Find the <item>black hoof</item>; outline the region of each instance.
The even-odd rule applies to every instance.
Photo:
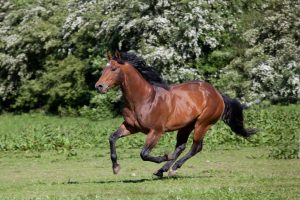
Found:
[[[162,178],[163,176],[163,171],[159,170],[158,171],[153,173],[153,175],[158,176],[156,177]]]

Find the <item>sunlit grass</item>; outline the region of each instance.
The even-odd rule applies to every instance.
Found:
[[[54,152],[46,152],[37,157],[32,153],[21,152],[17,153],[0,153],[0,199],[28,199],[32,198],[47,199],[199,199],[199,197],[207,199],[297,199],[300,191],[300,165],[299,160],[275,160],[259,157],[267,151],[264,149],[251,147],[238,150],[228,150],[204,151],[188,161],[178,172],[177,177],[159,179],[152,176],[152,172],[158,169],[161,165],[142,161],[139,157],[139,149],[135,149],[125,152],[119,152],[122,156],[120,163],[122,168],[119,175],[113,175],[108,150],[104,149],[92,149],[78,152],[77,156],[71,158],[66,154],[58,154]],[[99,151],[103,151],[103,156],[99,156]]]
[[[259,128],[258,134],[248,140],[236,136],[221,121],[210,130],[205,138],[204,148],[202,152],[190,160],[179,170],[176,178],[168,178],[158,179],[153,177],[152,173],[162,165],[141,161],[139,154],[144,142],[145,135],[137,134],[118,140],[117,145],[118,158],[121,165],[120,174],[116,176],[112,174],[108,140],[109,134],[115,130],[123,120],[121,117],[102,121],[93,121],[83,118],[48,116],[39,114],[7,115],[0,115],[0,199],[163,199],[299,199],[300,189],[300,159],[273,159],[277,158],[290,158],[299,152],[299,147],[297,131],[299,127],[299,105],[273,106],[266,108],[254,108],[245,111],[245,118],[247,126]],[[170,133],[164,136],[152,153],[156,155],[168,153],[174,149],[176,134]],[[189,141],[187,151],[187,152],[192,141]]]

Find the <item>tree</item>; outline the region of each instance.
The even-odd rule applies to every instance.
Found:
[[[299,13],[300,7],[299,1],[271,1],[273,2],[262,4],[261,18],[255,22],[251,28],[244,31],[242,35],[247,46],[242,54],[234,59],[225,69],[220,81],[225,88],[234,92],[237,97],[243,97],[248,100],[259,101],[266,99],[275,102],[289,103],[299,101],[300,97],[300,43],[299,39],[300,33]],[[227,84],[230,80],[234,80],[233,84]],[[237,83],[242,83],[239,87]]]

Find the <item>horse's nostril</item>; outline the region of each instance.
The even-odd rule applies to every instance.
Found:
[[[98,89],[103,87],[103,85],[101,84],[97,84],[99,85],[95,84],[95,88]]]
[[[101,93],[106,93],[106,92],[108,89],[109,88],[107,84],[106,86],[105,82],[104,84],[99,84],[95,85],[96,89]]]

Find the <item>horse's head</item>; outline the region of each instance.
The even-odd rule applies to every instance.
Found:
[[[111,88],[121,84],[122,75],[121,68],[125,63],[121,61],[121,60],[118,55],[117,55],[112,58],[112,57],[110,54],[107,56],[108,60],[107,66],[103,69],[102,74],[97,82],[96,81],[95,88],[101,93],[105,93]]]

